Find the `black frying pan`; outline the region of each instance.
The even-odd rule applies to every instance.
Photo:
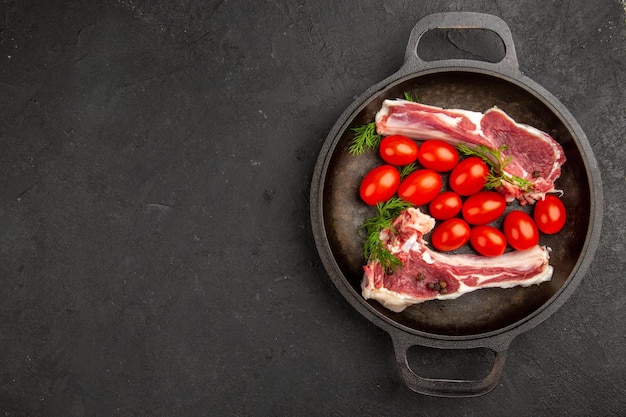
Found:
[[[399,71],[369,89],[347,108],[331,130],[321,150],[314,172],[311,189],[311,215],[313,234],[322,261],[335,286],[359,312],[391,335],[401,376],[411,390],[429,395],[457,397],[482,395],[494,388],[500,379],[509,346],[515,337],[544,321],[567,300],[587,271],[598,243],[602,217],[602,190],[599,170],[586,136],[571,114],[555,97],[520,72],[510,30],[502,20],[494,16],[476,13],[455,12],[429,15],[417,23],[410,36],[404,62]],[[483,111],[495,105],[519,122],[528,124],[549,133],[563,146],[567,159],[555,188],[564,190],[563,200],[569,217],[565,227],[558,235],[542,236],[540,243],[552,248],[550,264],[555,267],[551,282],[525,288],[501,289],[482,289],[453,300],[431,301],[408,308],[401,313],[393,313],[374,301],[365,301],[361,295],[360,283],[363,273],[363,238],[358,229],[364,219],[372,215],[372,209],[358,199],[358,187],[363,174],[382,162],[374,151],[354,157],[346,152],[354,134],[350,129],[373,121],[384,99],[402,97],[404,92],[416,93],[422,103],[441,107]],[[495,355],[494,364],[487,377],[477,380],[455,380],[422,378],[408,366],[407,353],[411,346],[423,346],[445,349],[489,348]],[[486,29],[496,33],[504,43],[505,57],[497,63],[460,59],[425,61],[418,56],[417,47],[423,35],[432,29],[462,29]]]

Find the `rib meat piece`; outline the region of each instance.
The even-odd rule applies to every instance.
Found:
[[[361,286],[364,299],[375,299],[387,308],[395,312],[401,312],[408,306],[435,299],[453,299],[469,292],[488,287],[510,288],[516,286],[528,286],[550,280],[554,269],[549,264],[549,248],[538,245],[528,250],[509,252],[496,257],[489,257],[467,254],[446,254],[431,250],[423,237],[432,230],[436,221],[416,208],[409,208],[401,213],[393,222],[394,234],[384,228],[380,236],[387,249],[402,261],[402,266],[388,275],[378,262],[369,261],[364,268],[364,274]]]
[[[395,134],[401,134],[417,140],[438,139],[453,144],[464,143],[470,145],[483,145],[496,151],[502,144],[509,147],[501,153],[506,157],[511,157],[511,162],[504,168],[504,173],[509,176],[515,176],[531,182],[532,186],[530,190],[525,190],[507,182],[499,190],[509,202],[519,198],[521,204],[533,203],[547,193],[556,191],[554,184],[561,174],[561,167],[566,160],[564,152],[559,143],[546,133],[533,127],[516,122],[500,109],[494,107],[483,113],[465,110],[441,108],[403,100],[385,100],[375,119],[377,133],[384,136]]]

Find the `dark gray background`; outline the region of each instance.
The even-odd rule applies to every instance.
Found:
[[[241,416],[245,415],[548,416],[626,415],[625,213],[626,15],[622,1],[358,1],[120,1],[4,0],[0,11],[0,416]],[[589,138],[602,171],[605,202],[603,235],[591,269],[569,301],[543,324],[514,340],[500,385],[486,397],[456,400],[425,397],[406,390],[398,375],[389,336],[355,312],[334,287],[320,263],[310,231],[308,192],[316,157],[332,125],[355,97],[400,68],[411,27],[428,13],[458,10],[495,13],[510,24],[522,72],[549,90],[573,113]]]

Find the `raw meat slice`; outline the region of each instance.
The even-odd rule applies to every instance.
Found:
[[[363,298],[368,299],[375,299],[387,308],[395,312],[401,312],[408,306],[435,299],[443,300],[457,298],[463,294],[483,288],[493,287],[508,288],[519,286],[525,287],[551,280],[553,267],[549,265],[549,249],[544,246],[536,246],[528,250],[509,252],[496,257],[489,257],[467,254],[445,254],[429,249],[423,237],[432,230],[436,221],[416,208],[409,208],[401,213],[393,222],[394,234],[385,228],[379,235],[388,250],[402,261],[402,266],[389,274],[384,271],[379,262],[370,261],[364,268],[364,276],[361,284]]]
[[[518,199],[522,204],[533,203],[549,192],[556,192],[554,182],[559,178],[562,165],[566,160],[562,147],[550,135],[536,128],[516,122],[500,109],[494,107],[483,113],[465,110],[441,108],[403,100],[385,100],[375,119],[377,133],[383,135],[401,134],[418,140],[439,139],[453,144],[464,143],[470,145],[483,145],[496,151],[502,144],[508,147],[502,153],[504,158],[511,158],[504,170],[504,175],[519,177],[532,183],[530,189],[524,189],[505,181],[498,191],[502,193],[509,202]]]

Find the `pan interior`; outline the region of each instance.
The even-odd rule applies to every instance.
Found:
[[[483,289],[462,296],[454,300],[430,301],[410,307],[401,313],[393,313],[374,301],[367,301],[379,313],[400,324],[417,331],[440,335],[464,336],[492,332],[513,324],[527,317],[549,301],[568,280],[582,252],[590,219],[590,187],[583,160],[583,156],[569,130],[547,105],[524,88],[507,80],[489,75],[464,71],[451,71],[423,75],[393,84],[373,96],[361,111],[353,117],[337,142],[329,162],[323,185],[323,203],[324,225],[332,253],[343,275],[330,277],[334,280],[346,280],[355,291],[353,297],[360,297],[360,285],[364,263],[362,247],[364,237],[358,229],[363,221],[374,214],[374,209],[363,204],[358,196],[359,183],[367,171],[383,162],[376,152],[371,151],[359,156],[351,156],[347,150],[354,136],[351,129],[372,122],[384,99],[402,98],[405,91],[417,95],[421,103],[448,108],[457,108],[483,112],[494,106],[501,108],[518,122],[527,124],[548,132],[563,146],[567,159],[555,187],[564,191],[562,200],[567,210],[567,221],[563,230],[555,235],[541,235],[540,243],[552,248],[550,263],[555,269],[551,281],[526,288],[500,289]],[[530,213],[531,207],[523,207],[514,202],[509,209],[521,209]],[[364,302],[360,298],[350,302]]]

